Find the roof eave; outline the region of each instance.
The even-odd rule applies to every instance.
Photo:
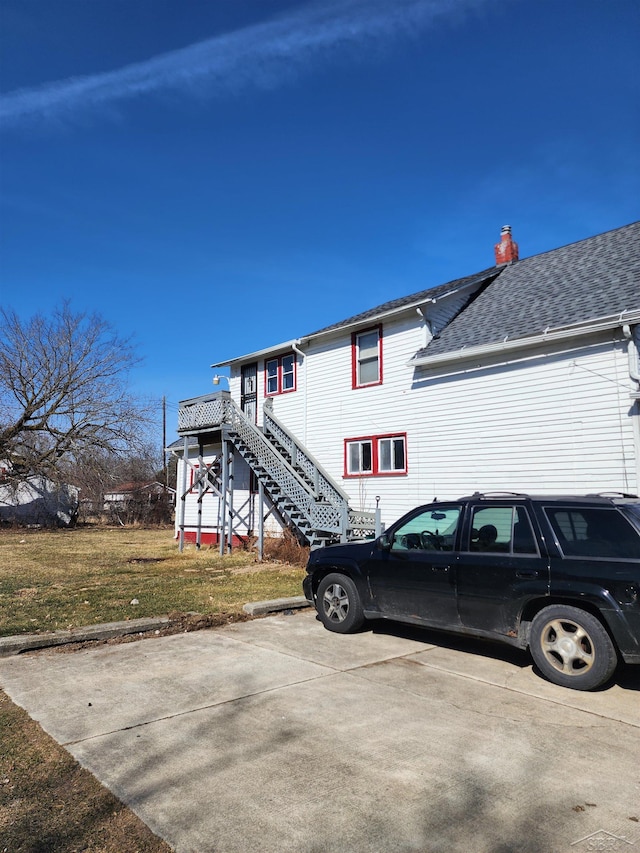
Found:
[[[218,362],[210,365],[211,368],[217,368],[229,366],[244,362],[256,360],[265,355],[291,349],[300,344],[300,339],[294,339],[283,343],[230,359]]]
[[[210,365],[211,369],[232,366],[249,361],[253,361],[270,354],[293,349],[308,344],[313,340],[334,335],[355,328],[374,325],[390,317],[412,312],[426,304],[434,304],[462,292],[475,289],[488,279],[496,277],[503,270],[497,267],[494,273],[480,275],[472,281],[460,286],[455,287],[435,297],[429,297],[427,292],[420,298],[406,304],[362,318],[328,327],[317,332],[270,347]]]
[[[412,367],[438,367],[479,357],[497,354],[508,354],[515,351],[532,348],[550,342],[568,340],[592,333],[621,327],[640,322],[640,308],[614,315],[564,327],[550,328],[539,334],[475,346],[465,347],[436,355],[415,356],[406,365]]]

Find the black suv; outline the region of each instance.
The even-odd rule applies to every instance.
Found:
[[[596,689],[612,676],[619,658],[628,663],[640,664],[640,499],[631,496],[541,497],[507,493],[476,494],[455,501],[430,503],[410,511],[375,541],[327,546],[311,552],[303,585],[306,598],[313,603],[326,629],[343,633],[359,630],[367,619],[391,619],[501,641],[529,650],[542,675],[559,685],[581,690]]]

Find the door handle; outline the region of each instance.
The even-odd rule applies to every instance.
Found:
[[[446,566],[432,565],[431,567],[432,571],[437,572],[448,572],[450,568],[450,566]]]
[[[539,571],[535,570],[522,570],[516,572],[516,577],[523,579],[531,579],[535,578],[539,576]]]

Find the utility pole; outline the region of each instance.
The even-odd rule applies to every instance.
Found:
[[[163,394],[162,403],[162,442],[163,464],[164,487],[166,495],[168,488],[168,472],[166,446],[166,396]]]

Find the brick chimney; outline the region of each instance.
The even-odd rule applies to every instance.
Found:
[[[519,260],[518,244],[513,241],[511,234],[511,225],[504,225],[501,230],[501,242],[494,246],[496,265],[503,265]]]

